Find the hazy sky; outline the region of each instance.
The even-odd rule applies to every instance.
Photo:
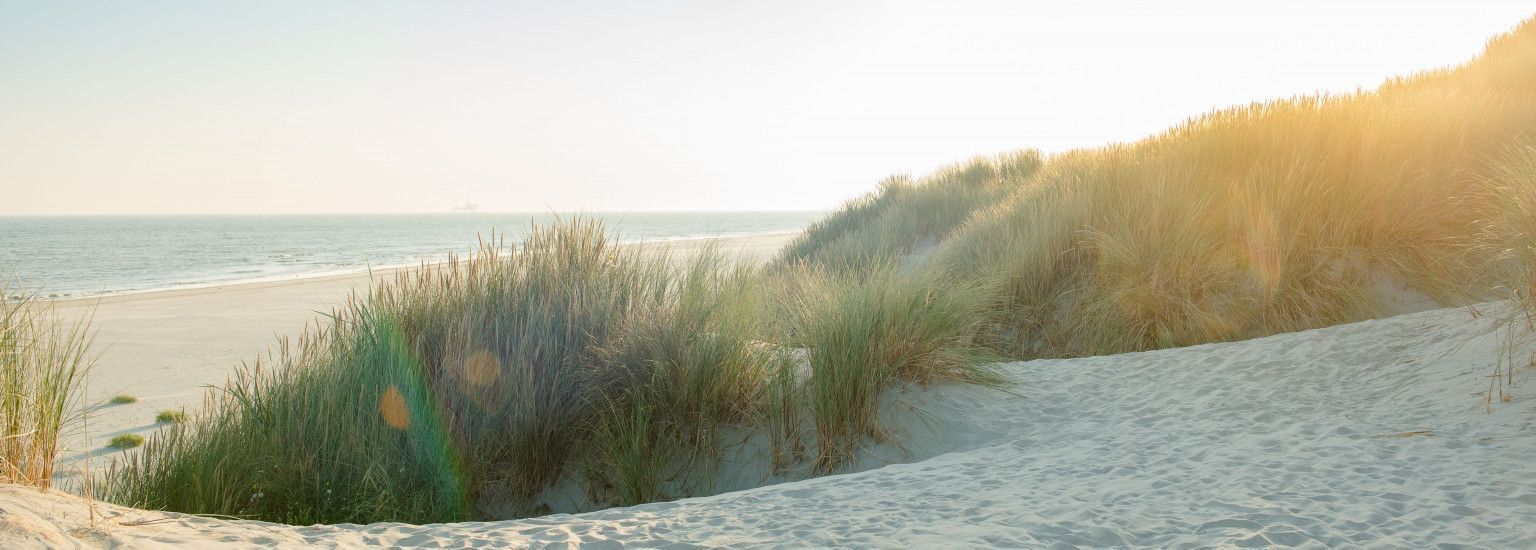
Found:
[[[826,209],[871,188],[886,174],[923,172],[979,154],[1033,147],[1054,151],[1135,139],[1212,108],[1315,91],[1373,87],[1389,76],[1465,61],[1490,37],[1536,13],[1536,3],[1507,1],[1043,2],[616,1],[612,2],[44,2],[0,0],[0,214],[161,214],[446,211],[469,196],[486,211]]]

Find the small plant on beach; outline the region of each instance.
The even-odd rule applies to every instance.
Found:
[[[135,448],[141,446],[145,440],[142,436],[135,434],[121,434],[111,438],[107,446],[114,449],[123,450]]]
[[[109,399],[109,403],[115,405],[130,404],[138,402],[138,398],[134,396],[125,394],[118,394]]]
[[[177,424],[185,422],[191,418],[189,414],[182,410],[165,410],[158,413],[155,418],[156,423],[161,424]]]
[[[44,307],[25,298],[0,302],[0,482],[24,484],[42,488],[50,488],[60,439],[85,414],[82,400],[87,372],[91,366],[90,339],[87,320],[65,325]]]

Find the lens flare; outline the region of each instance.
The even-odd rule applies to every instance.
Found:
[[[1283,279],[1285,260],[1282,256],[1280,247],[1281,237],[1280,227],[1270,209],[1255,200],[1242,209],[1238,222],[1241,224],[1242,261],[1251,277],[1266,297],[1278,291]]]
[[[482,387],[493,383],[500,376],[501,366],[496,356],[488,351],[482,350],[474,353],[465,360],[463,370],[465,382],[473,387]]]
[[[406,343],[411,340],[395,322],[383,321],[376,328],[377,348],[373,363],[383,372],[387,372],[389,383],[379,398],[379,412],[386,425],[402,433],[400,450],[410,463],[409,472],[415,477],[425,478],[436,494],[436,499],[453,509],[462,511],[467,504],[461,460],[451,434],[451,426],[436,400],[427,374]]]
[[[396,386],[390,386],[381,397],[379,404],[380,412],[386,424],[393,428],[404,431],[410,428],[410,413],[403,395]]]

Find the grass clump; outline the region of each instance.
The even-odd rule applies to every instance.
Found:
[[[0,301],[0,482],[20,484],[49,489],[60,444],[59,440],[84,413],[82,401],[87,373],[92,363],[88,322],[64,324],[46,309],[27,298]]]
[[[132,395],[118,394],[109,399],[109,403],[115,405],[130,404],[138,402],[138,398]]]
[[[391,520],[416,522],[453,521],[473,518],[471,504],[492,493],[525,503],[554,482],[571,460],[578,423],[590,407],[580,389],[601,379],[594,371],[594,348],[619,328],[619,322],[661,292],[658,266],[637,264],[589,225],[558,230],[537,230],[519,250],[486,242],[477,255],[403,275],[358,299],[272,358],[272,365],[259,362],[240,372],[223,393],[211,396],[201,417],[158,434],[135,461],[123,464],[107,478],[108,498],[151,508],[238,515],[291,523],[325,523]]]
[[[810,273],[801,277],[826,281],[802,292],[792,314],[798,315],[799,343],[809,351],[809,378],[804,387],[818,446],[813,469],[827,473],[854,458],[861,442],[888,440],[878,418],[882,391],[902,383],[926,385],[941,382],[959,382],[995,385],[1001,380],[983,365],[991,357],[976,343],[982,323],[976,312],[985,310],[986,288],[972,281],[942,278],[932,273],[904,274],[889,266],[858,276],[834,273]]]
[[[183,410],[165,410],[158,413],[155,418],[156,423],[161,424],[178,424],[190,420],[191,416]]]
[[[742,441],[722,434],[764,431],[773,417],[802,426],[807,414],[820,418],[836,414],[829,405],[811,403],[822,380],[877,369],[869,361],[895,361],[858,391],[875,392],[901,381],[968,380],[968,355],[947,350],[968,345],[971,325],[933,314],[935,309],[959,310],[954,293],[922,290],[931,283],[884,281],[857,306],[876,307],[867,301],[903,297],[879,309],[884,325],[849,333],[859,338],[901,338],[912,343],[886,342],[853,366],[838,341],[808,337],[846,320],[830,315],[793,317],[811,325],[770,323],[772,311],[787,304],[820,304],[779,295],[781,274],[731,263],[714,252],[681,263],[615,245],[595,223],[574,222],[535,230],[519,248],[487,241],[474,256],[404,274],[362,296],[268,360],[243,368],[224,390],[210,395],[201,415],[154,434],[140,453],[116,465],[103,485],[109,500],[154,509],[235,515],[289,523],[400,521],[431,522],[530,515],[549,509],[551,492],[575,486],[593,506],[634,504],[716,491],[712,474],[724,453]],[[795,374],[804,366],[790,357],[789,343],[813,348],[811,370],[829,373],[808,382]],[[840,433],[826,448],[846,449],[874,431],[865,417],[858,432]],[[939,317],[957,323],[954,332],[926,332],[916,325]]]
[[[730,267],[719,254],[705,254],[674,275],[668,296],[647,306],[595,352],[601,376],[591,399],[592,413],[584,435],[588,492],[604,503],[627,505],[664,499],[668,495],[710,492],[711,475],[720,452],[729,444],[716,437],[721,426],[752,427],[759,421],[763,388],[772,366],[773,346],[758,340],[766,335],[760,274],[748,267]]]
[[[108,443],[108,447],[120,450],[125,450],[135,448],[141,446],[145,441],[142,436],[135,434],[121,434],[111,438]]]

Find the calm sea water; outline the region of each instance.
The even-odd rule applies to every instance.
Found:
[[[472,249],[479,236],[494,232],[511,240],[522,238],[533,224],[547,224],[570,214],[471,214],[116,217],[0,217],[0,276],[8,290],[18,286],[45,296],[60,297],[148,290],[252,280],[266,280],[344,272],[436,260]],[[621,240],[668,240],[797,231],[821,216],[820,212],[612,213],[582,215],[602,222]]]

